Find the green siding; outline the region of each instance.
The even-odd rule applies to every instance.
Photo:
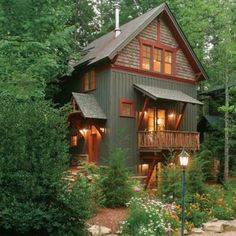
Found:
[[[119,116],[119,99],[124,98],[133,99],[135,103],[135,110],[141,111],[144,100],[144,98],[141,93],[133,88],[133,83],[139,84],[143,84],[151,86],[161,87],[162,88],[179,90],[195,98],[197,97],[197,93],[195,85],[173,81],[165,79],[159,79],[132,73],[119,71],[113,69],[111,72],[111,91],[112,95],[110,101],[112,105],[111,108],[111,113],[109,117],[113,117],[110,122],[111,134],[111,143],[114,145],[118,145],[129,150],[127,158],[127,162],[132,166],[137,164],[139,160],[137,148],[137,120],[134,118],[125,118]],[[192,131],[196,131],[197,127],[197,105],[188,104],[179,130]],[[158,100],[157,103],[161,106],[176,110],[180,113],[182,104],[170,102],[171,101]]]

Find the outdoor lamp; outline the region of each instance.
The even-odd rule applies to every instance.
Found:
[[[189,156],[189,154],[183,149],[179,155],[180,162],[180,166],[185,169],[188,164]]]
[[[183,149],[179,155],[180,163],[180,164],[182,168],[182,206],[181,223],[181,236],[184,236],[184,203],[185,187],[185,170],[187,166],[189,158],[190,155]]]

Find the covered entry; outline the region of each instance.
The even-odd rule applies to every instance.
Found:
[[[77,159],[78,161],[83,159],[88,161],[97,163],[99,161],[98,156],[99,158],[99,149],[101,141],[103,137],[105,128],[106,116],[99,105],[95,98],[93,94],[72,93],[72,98],[71,102],[72,106],[72,111],[69,116],[70,127],[74,128],[70,135],[70,139],[72,159]]]

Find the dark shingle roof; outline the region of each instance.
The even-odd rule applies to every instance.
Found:
[[[138,90],[155,100],[159,98],[159,99],[163,99],[175,101],[183,102],[187,103],[196,104],[202,105],[204,103],[202,103],[196,99],[180,91],[167,89],[162,88],[158,87],[148,86],[144,85],[134,84],[134,88]]]
[[[73,96],[78,106],[82,113],[82,114],[85,118],[102,119],[107,119],[106,116],[99,105],[94,96],[95,95],[90,94],[74,93],[72,93]]]
[[[90,43],[87,47],[84,48],[84,52],[85,54],[78,63],[76,63],[75,67],[83,65],[89,65],[97,62],[103,59],[107,58],[111,60],[116,56],[119,51],[120,51],[133,39],[153,21],[157,17],[164,11],[165,11],[171,20],[179,35],[181,39],[186,46],[197,66],[202,73],[204,78],[208,78],[206,73],[200,62],[196,56],[190,45],[188,41],[166,3],[163,3],[157,7],[134,19],[120,27],[121,31],[120,35],[117,37],[115,37],[115,33],[116,32],[112,31]]]
[[[90,43],[84,50],[89,52],[84,56],[82,58],[78,63],[78,65],[84,63],[91,64],[96,62],[102,59],[107,57],[111,59],[115,56],[117,52],[130,42],[134,37],[150,23],[161,13],[165,6],[165,4],[161,4],[161,5],[151,10],[129,22],[120,27],[121,31],[120,35],[117,37],[115,37],[115,33],[116,32],[112,31]]]

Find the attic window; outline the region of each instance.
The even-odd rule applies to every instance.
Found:
[[[84,92],[88,91],[93,90],[96,88],[96,84],[95,71],[93,70],[89,70],[91,71],[86,72],[83,77],[83,90]]]
[[[159,45],[153,44],[145,41],[142,45],[141,50],[141,67],[142,69],[158,73],[161,73],[169,75],[173,75],[174,73],[174,62],[175,64],[174,57],[174,50],[176,50],[169,47],[168,48],[163,48]]]

